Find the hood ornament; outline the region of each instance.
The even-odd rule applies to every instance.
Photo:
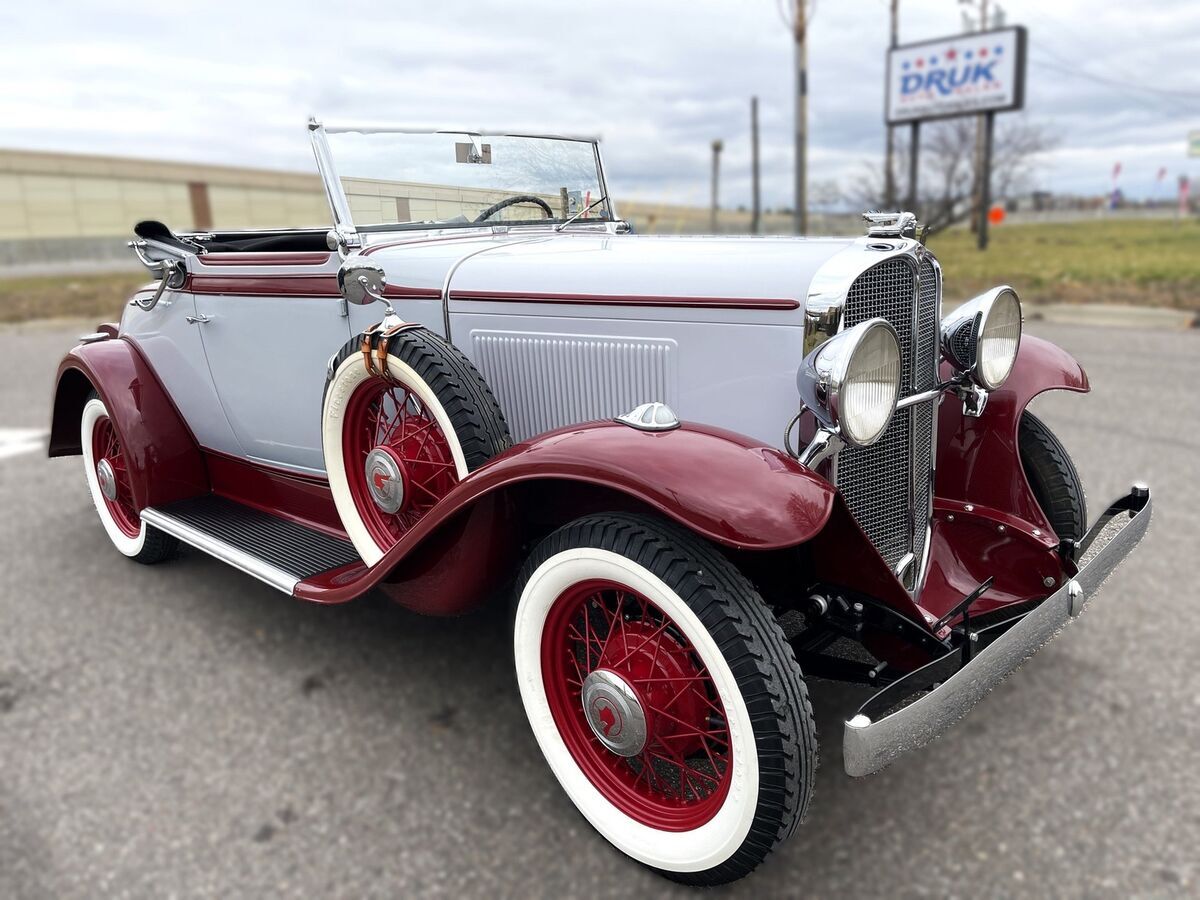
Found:
[[[869,211],[863,213],[863,218],[867,223],[867,236],[871,237],[916,238],[920,229],[916,215],[908,211],[888,212]]]

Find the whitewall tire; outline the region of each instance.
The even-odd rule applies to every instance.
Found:
[[[81,418],[81,446],[87,483],[96,511],[111,542],[122,554],[139,562],[150,564],[170,558],[179,545],[175,539],[149,526],[141,519],[133,499],[127,458],[120,435],[102,400],[93,394],[85,404]]]
[[[719,884],[744,876],[797,827],[809,800],[815,767],[815,733],[805,687],[792,653],[770,611],[744,577],[712,547],[669,524],[633,515],[613,514],[579,519],[551,535],[535,550],[518,579],[514,625],[514,657],[522,701],[542,753],[566,793],[589,822],[620,851],[674,879],[693,884]]]
[[[386,378],[367,369],[361,351],[362,337],[351,339],[331,361],[322,412],[322,444],[330,488],[344,528],[364,562],[372,566],[468,474],[511,444],[508,429],[495,398],[480,375],[460,352],[423,327],[402,331],[389,340]]]

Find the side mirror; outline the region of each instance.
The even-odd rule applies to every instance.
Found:
[[[342,263],[337,274],[337,281],[340,292],[347,302],[356,305],[365,305],[382,300],[387,281],[385,271],[380,265],[368,261],[360,256],[351,256]]]

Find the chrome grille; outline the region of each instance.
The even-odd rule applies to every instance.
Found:
[[[847,505],[860,526],[889,566],[894,567],[911,548],[912,539],[910,517],[911,409],[898,410],[882,438],[870,447],[845,449],[839,454],[837,466],[837,484]]]
[[[934,482],[934,460],[936,403],[923,403],[912,407],[913,449],[913,488],[914,518],[913,553],[917,563],[911,572],[915,579],[925,554]],[[922,391],[935,387],[939,381],[939,363],[940,275],[932,261],[928,257],[921,262],[916,317],[916,344],[913,391]]]
[[[916,341],[915,364],[912,386],[913,391],[929,390],[938,383],[939,302],[940,287],[934,265],[928,258],[922,261],[920,269],[920,280],[916,318]]]
[[[848,328],[872,318],[880,317],[886,319],[896,330],[900,344],[902,364],[901,381],[902,395],[907,394],[911,379],[914,291],[914,269],[907,259],[902,257],[885,262],[870,269],[856,280],[848,293],[844,315],[844,327]]]
[[[906,569],[906,583],[913,588],[924,557],[932,493],[936,403],[922,403],[898,411],[881,440],[867,448],[847,448],[839,454],[835,479],[848,507],[884,560],[893,568],[911,551],[917,562]],[[902,356],[901,397],[934,387],[937,383],[940,284],[934,264],[927,258],[921,261],[919,290],[912,258],[899,256],[875,266],[858,277],[848,292],[842,326],[848,328],[872,318],[883,317],[896,329]]]

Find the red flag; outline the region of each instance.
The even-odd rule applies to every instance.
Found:
[[[1162,181],[1166,177],[1168,169],[1164,166],[1158,170],[1156,181]]]
[[[1117,179],[1121,171],[1121,164],[1118,160],[1114,165],[1112,173],[1112,177],[1114,181]]]

